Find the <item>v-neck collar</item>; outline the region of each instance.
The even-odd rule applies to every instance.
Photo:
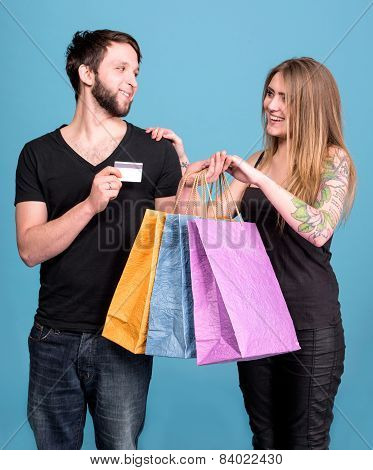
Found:
[[[54,131],[58,140],[68,151],[73,157],[87,167],[92,171],[96,173],[106,166],[107,166],[109,161],[122,149],[124,144],[128,141],[131,135],[133,127],[131,123],[124,121],[127,125],[127,129],[125,134],[119,144],[107,158],[98,164],[94,165],[89,162],[74,150],[66,141],[63,137],[61,131],[62,128],[68,126],[65,124],[62,125]]]

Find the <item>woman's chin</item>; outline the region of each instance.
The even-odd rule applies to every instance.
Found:
[[[267,126],[266,131],[267,134],[272,137],[276,137],[282,139],[286,139],[286,132],[284,132],[279,129],[275,129],[271,126]]]

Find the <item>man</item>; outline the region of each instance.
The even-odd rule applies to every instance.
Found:
[[[20,154],[16,176],[16,208],[17,242],[21,258],[30,267],[41,263],[39,301],[34,324],[29,335],[30,369],[28,404],[28,418],[39,449],[81,449],[87,404],[93,420],[97,449],[135,449],[144,421],[147,395],[152,369],[152,357],[133,354],[101,336],[108,308],[146,209],[165,210],[171,206],[181,177],[180,162],[173,146],[168,140],[154,141],[143,130],[121,119],[128,114],[136,92],[141,52],[134,38],[125,33],[106,30],[76,32],[67,52],[66,70],[75,91],[76,109],[72,122],[26,144]],[[143,163],[142,183],[120,181],[120,171],[113,166],[115,161]]]

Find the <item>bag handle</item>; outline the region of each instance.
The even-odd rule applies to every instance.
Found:
[[[174,214],[180,202],[181,195],[185,187],[187,179],[194,174],[194,179],[191,191],[187,203],[186,212],[189,216],[190,212],[190,205],[193,205],[192,215],[195,215],[195,211],[197,207],[198,203],[198,188],[201,182],[202,190],[202,208],[203,216],[207,218],[209,201],[212,203],[214,212],[214,217],[216,220],[216,213],[214,209],[214,202],[212,198],[211,192],[208,186],[206,175],[208,170],[204,169],[196,172],[186,174],[182,179],[182,182],[177,193],[176,198],[175,204],[172,213]]]
[[[202,192],[202,217],[208,218],[208,210],[210,202],[213,210],[215,219],[219,218],[219,211],[221,215],[220,218],[223,218],[224,200],[227,204],[227,208],[229,213],[229,220],[234,221],[230,203],[233,203],[235,209],[241,223],[243,223],[243,218],[232,195],[225,173],[220,174],[216,184],[216,198],[214,202],[212,195],[214,184],[213,182],[209,188],[206,176],[208,170],[205,169],[200,171],[184,175],[181,185],[177,193],[176,198],[175,205],[173,209],[174,214],[179,204],[182,192],[185,188],[186,181],[190,176],[194,175],[194,179],[191,192],[187,202],[186,213],[190,214],[190,204],[193,204],[192,214],[194,217],[197,206],[198,196],[198,188],[201,182]],[[217,197],[219,194],[220,198]]]
[[[225,173],[223,173],[219,176],[219,180],[221,180],[222,187],[224,188],[223,190],[223,194],[222,198],[224,197],[227,203],[227,205],[231,220],[233,220],[233,215],[230,206],[229,202],[232,202],[234,206],[236,212],[239,217],[241,223],[243,223],[244,222],[241,214],[231,192],[229,183],[228,182]]]
[[[221,173],[216,183],[216,198],[214,202],[216,208],[216,212],[219,218],[224,218],[224,202],[226,203],[230,221],[234,221],[232,209],[232,204],[234,207],[236,212],[240,219],[241,224],[243,221],[241,214],[230,190],[230,187],[226,177],[225,173]],[[211,183],[211,192],[213,187],[214,183]]]

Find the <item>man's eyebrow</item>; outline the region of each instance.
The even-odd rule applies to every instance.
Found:
[[[274,93],[275,93],[275,90],[273,89],[269,86],[267,87],[268,89],[269,90]],[[277,93],[282,96],[285,96],[285,94],[286,93],[282,92]]]

